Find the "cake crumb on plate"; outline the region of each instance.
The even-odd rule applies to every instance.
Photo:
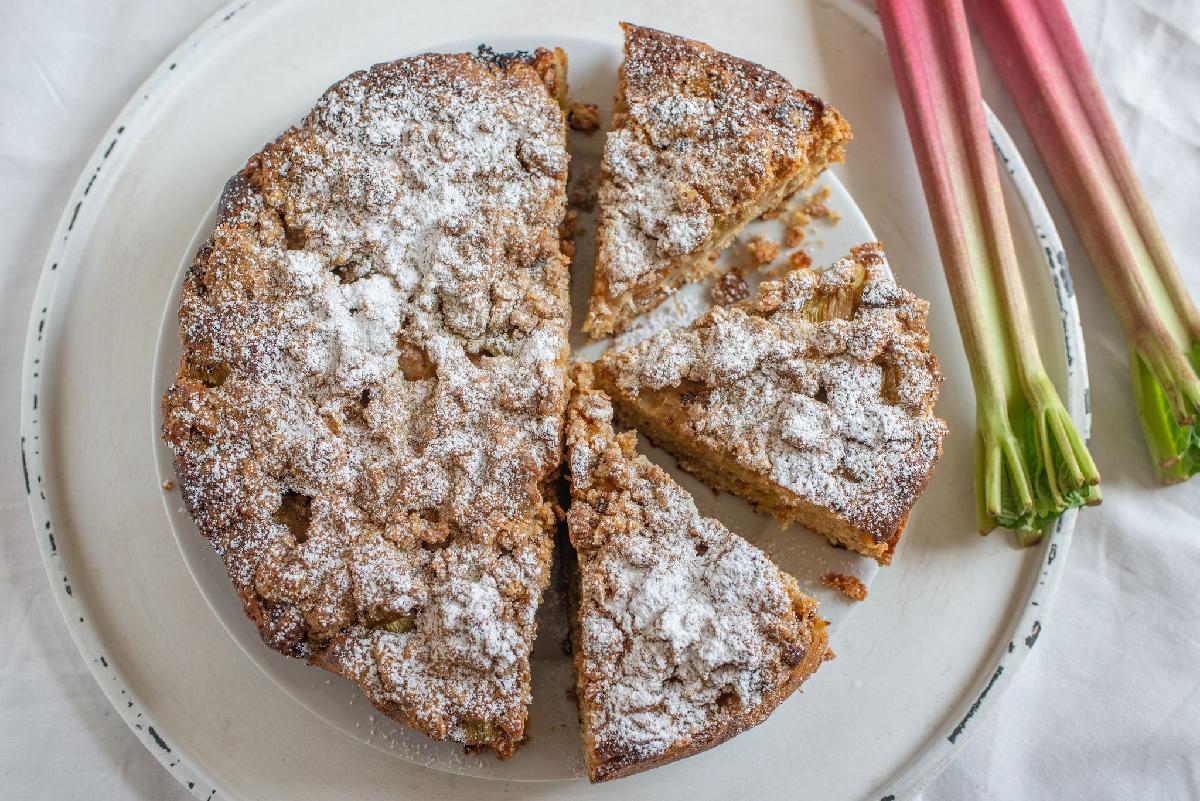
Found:
[[[865,584],[857,577],[838,573],[827,573],[821,577],[822,584],[841,593],[852,600],[860,602],[866,599],[868,595],[868,590]]]

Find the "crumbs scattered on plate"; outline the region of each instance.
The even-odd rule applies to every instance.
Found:
[[[822,584],[841,593],[852,600],[859,602],[865,600],[868,595],[868,590],[865,584],[858,578],[854,576],[836,573],[828,573],[821,577]]]

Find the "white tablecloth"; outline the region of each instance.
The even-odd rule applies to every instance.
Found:
[[[926,799],[1200,799],[1200,480],[1167,490],[1153,484],[1129,388],[1125,344],[1050,185],[1034,165],[1071,257],[1088,346],[1097,459],[1105,480],[1105,503],[1083,514],[1049,624],[1001,706],[976,733],[962,755],[926,793]],[[128,732],[89,675],[60,618],[30,530],[17,445],[20,356],[31,299],[49,238],[73,184],[101,133],[141,81],[172,47],[221,3],[139,0],[119,2],[7,0],[0,5],[0,395],[0,523],[0,772],[0,799],[184,799],[189,797]],[[1200,3],[1193,0],[1073,0],[1070,7],[1136,164],[1194,296],[1200,295]],[[1003,97],[991,100],[1016,135],[1020,125]]]

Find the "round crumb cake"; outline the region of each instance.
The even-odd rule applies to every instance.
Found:
[[[483,48],[475,55],[423,55],[356,72],[327,91],[304,120],[250,159],[224,190],[214,231],[187,273],[179,310],[183,354],[177,378],[163,401],[164,427],[185,501],[198,526],[222,557],[247,614],[270,647],[354,679],[379,710],[431,736],[511,755],[525,733],[535,612],[547,580],[558,511],[552,487],[561,459],[569,315],[567,266],[558,233],[565,209],[565,57],[560,50],[499,56]]]

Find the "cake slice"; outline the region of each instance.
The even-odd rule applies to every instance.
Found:
[[[179,313],[183,355],[175,381],[163,402],[164,432],[189,512],[224,562],[243,607],[269,646],[354,680],[378,710],[430,736],[509,757],[525,737],[536,610],[546,585],[559,514],[556,499],[567,391],[568,265],[558,237],[566,206],[565,55],[560,49],[501,55],[482,47],[473,54],[424,54],[358,71],[329,88],[302,122],[257,153],[227,185],[212,235],[196,256],[183,285]]]
[[[597,339],[623,330],[635,317],[655,307],[683,284],[713,274],[715,258],[745,225],[811,182],[831,162],[840,161],[851,130],[839,112],[810,93],[793,88],[782,76],[761,66],[715,50],[704,43],[625,23],[625,57],[621,66],[612,127],[606,140],[598,193],[600,207],[593,286],[584,329]]]
[[[706,750],[761,722],[829,657],[827,635],[815,601],[799,591],[796,580],[780,571],[763,553],[713,519],[701,517],[691,496],[662,470],[635,451],[636,434],[613,435],[611,402],[592,386],[591,366],[576,366],[576,389],[568,410],[567,439],[571,489],[569,537],[577,555],[577,577],[572,594],[572,641],[586,768],[593,782],[628,776]]]
[[[927,303],[896,284],[879,243],[863,244],[826,269],[798,268],[760,286],[755,297],[728,307],[714,307],[687,327],[661,332],[633,346],[606,352],[596,365],[597,384],[612,396],[620,418],[675,455],[682,466],[712,486],[739,494],[785,523],[799,522],[836,543],[889,564],[913,504],[926,488],[940,454],[946,425],[932,414],[941,378],[936,358],[928,349]]]

